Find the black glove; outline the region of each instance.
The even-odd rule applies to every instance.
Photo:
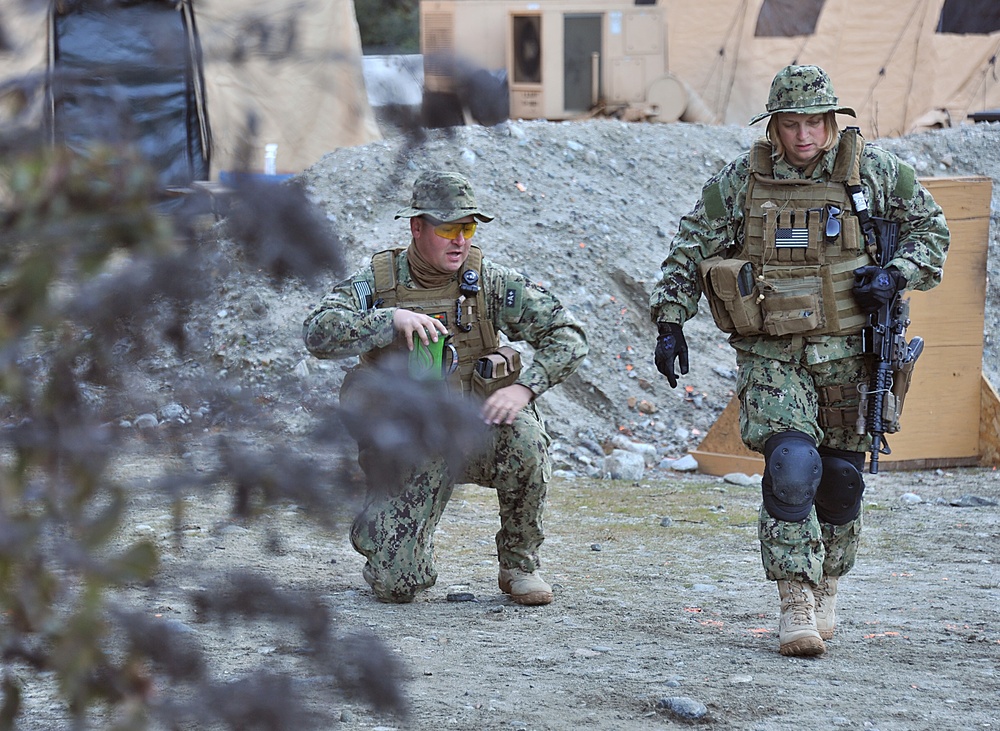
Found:
[[[681,375],[688,374],[688,348],[683,334],[681,325],[673,323],[659,323],[659,334],[654,355],[655,364],[660,373],[667,377],[669,383],[672,389],[677,386],[677,377],[674,370],[674,360],[677,359]]]
[[[877,266],[864,266],[854,270],[853,294],[859,305],[868,312],[874,312],[891,301],[895,295],[906,287],[908,281],[899,271],[891,267],[884,269]]]

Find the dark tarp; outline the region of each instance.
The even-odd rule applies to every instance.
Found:
[[[754,36],[759,37],[783,37],[806,36],[815,33],[817,22],[826,0],[763,0],[757,19]],[[967,34],[988,34],[1000,30],[1000,0],[944,0],[937,28],[938,33]]]
[[[758,37],[788,37],[812,35],[815,31],[817,22],[826,0],[764,0],[759,12],[754,35]]]
[[[942,8],[937,31],[941,33],[970,34],[988,34],[1000,30],[1000,0],[945,0]]]
[[[204,101],[201,52],[193,15],[188,0],[122,0],[115,2],[95,0],[58,3],[52,13],[50,29],[50,108],[53,139],[83,152],[91,141],[132,141],[155,168],[163,187],[186,185],[192,181],[210,178],[210,143]]]

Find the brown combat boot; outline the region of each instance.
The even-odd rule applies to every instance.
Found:
[[[827,640],[833,638],[836,620],[835,611],[838,577],[825,576],[820,584],[812,590],[815,604],[815,615],[817,629],[822,639]]]
[[[499,572],[498,583],[500,590],[511,596],[512,600],[523,605],[543,605],[551,603],[553,599],[552,588],[535,572],[526,572],[517,568],[508,569],[501,567]]]
[[[781,580],[777,581],[781,602],[781,610],[779,624],[779,632],[780,654],[788,656],[813,656],[825,653],[825,646],[817,628],[812,589],[808,583],[799,581]]]

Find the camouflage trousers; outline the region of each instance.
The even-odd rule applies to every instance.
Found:
[[[798,431],[814,438],[818,446],[853,452],[867,451],[870,441],[868,435],[857,435],[853,424],[822,429],[819,422],[820,391],[829,386],[848,386],[868,379],[867,361],[859,351],[859,338],[803,339],[798,349],[783,343],[773,354],[738,349],[741,438],[749,448],[763,453],[765,443],[772,435],[787,431]],[[805,520],[796,523],[773,518],[762,506],[759,513],[758,534],[764,571],[768,580],[798,580],[818,584],[824,576],[842,576],[854,567],[862,528],[862,513],[845,525],[820,523],[814,506]],[[847,409],[856,408],[860,399],[855,389],[845,388],[845,398],[826,405]]]
[[[835,525],[819,522],[814,507],[805,520],[798,522],[781,521],[770,516],[762,506],[759,512],[758,532],[762,562],[767,580],[796,580],[818,585],[824,576],[839,577],[849,572],[855,563],[861,535],[863,510],[853,521],[843,525]]]
[[[364,507],[352,525],[351,538],[354,548],[368,559],[362,573],[378,599],[387,602],[409,602],[421,591],[434,585],[437,577],[434,561],[434,534],[456,483],[472,483],[495,489],[498,497],[500,527],[495,537],[500,567],[533,571],[540,565],[538,551],[544,539],[542,515],[551,470],[548,449],[550,440],[535,406],[531,403],[518,414],[513,424],[493,426],[484,451],[473,459],[461,475],[452,475],[443,460],[434,460],[413,471],[398,490],[388,491],[380,486],[369,486]],[[362,448],[359,457],[362,466],[380,456]]]

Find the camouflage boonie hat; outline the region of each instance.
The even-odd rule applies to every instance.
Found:
[[[461,174],[452,172],[432,171],[423,173],[415,181],[409,206],[400,210],[395,214],[395,218],[409,218],[426,215],[443,222],[451,222],[471,215],[483,222],[490,222],[494,217],[483,212],[479,209],[469,180]]]
[[[758,114],[749,121],[751,125],[773,114],[780,113],[814,114],[832,111],[857,117],[853,108],[840,105],[829,76],[819,66],[803,65],[789,65],[780,71],[775,77],[772,83],[766,107],[766,112]]]

